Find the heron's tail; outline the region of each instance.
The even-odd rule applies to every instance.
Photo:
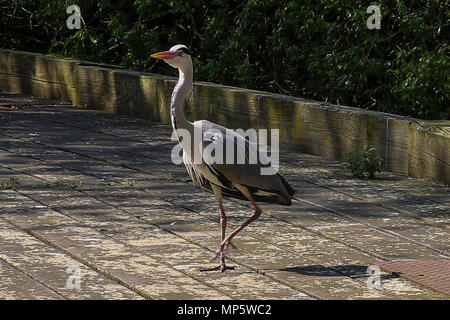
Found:
[[[283,185],[286,189],[290,197],[291,196],[293,199],[293,196],[296,192],[291,186],[288,182],[283,176],[279,175],[279,176],[281,179]]]

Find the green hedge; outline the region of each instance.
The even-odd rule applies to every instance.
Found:
[[[334,103],[428,119],[450,119],[449,95],[450,89],[449,43],[449,15],[446,1],[414,1],[396,0],[378,1],[301,1],[253,0],[248,2],[216,0],[209,1],[195,0],[174,1],[168,0],[94,0],[63,1],[47,0],[0,0],[1,12],[0,19],[1,47],[45,53],[119,65],[136,70],[175,74],[175,70],[150,58],[150,53],[167,49],[174,44],[183,43],[189,46],[195,54],[195,79],[316,99]],[[75,3],[80,7],[83,21],[81,30],[69,30],[66,26],[66,7]],[[365,26],[369,14],[365,11],[370,4],[380,5],[382,17],[380,30],[370,30]]]

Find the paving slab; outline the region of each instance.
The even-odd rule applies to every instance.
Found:
[[[281,170],[298,192],[296,201],[289,207],[262,204],[264,215],[235,238],[229,252],[230,263],[237,266],[236,270],[223,273],[206,273],[198,271],[198,267],[208,264],[220,241],[218,210],[214,196],[193,187],[183,166],[171,164],[170,153],[175,142],[170,140],[171,126],[91,110],[79,109],[64,103],[0,93],[0,145],[0,181],[5,182],[12,178],[20,183],[16,189],[0,190],[0,220],[7,235],[11,231],[13,237],[27,237],[40,244],[32,251],[37,255],[52,250],[103,281],[105,285],[90,285],[88,290],[66,292],[57,285],[67,278],[67,274],[50,271],[58,267],[42,258],[36,266],[30,258],[24,264],[18,254],[27,248],[21,243],[1,251],[2,262],[8,266],[3,272],[13,280],[8,285],[0,286],[0,297],[26,299],[57,298],[72,299],[104,298],[115,299],[410,299],[447,299],[446,292],[385,270],[382,275],[383,287],[377,290],[368,287],[367,267],[399,259],[445,261],[450,260],[448,220],[449,204],[447,187],[384,172],[374,181],[352,179],[339,163],[288,151],[281,158]],[[225,201],[230,229],[240,224],[252,214],[249,205],[242,201]],[[34,287],[47,287],[40,295],[33,295]]]
[[[33,235],[2,219],[0,223],[0,240],[1,250],[0,261],[4,267],[3,273],[9,272],[11,277],[2,278],[2,284],[1,297],[8,299],[126,299],[143,299],[139,295],[123,286],[116,283],[109,278],[87,267],[67,254],[49,245]],[[33,220],[36,216],[29,211],[41,211],[40,206],[20,206],[15,195],[8,195],[9,211]],[[79,287],[75,285],[75,278],[71,279],[75,271],[80,272]],[[44,224],[39,228],[46,228]],[[2,202],[6,201],[3,197]]]
[[[32,300],[36,299],[45,300],[60,300],[65,298],[49,288],[8,264],[0,259],[0,277],[2,280],[0,284],[0,300]]]

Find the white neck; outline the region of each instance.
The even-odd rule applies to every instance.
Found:
[[[187,96],[191,91],[193,87],[193,70],[192,63],[193,62],[189,61],[189,65],[179,68],[179,78],[177,83],[172,94],[171,103],[171,115],[172,125],[174,130],[181,128],[189,130],[193,127],[192,123],[187,120],[184,114],[184,106],[185,100]]]

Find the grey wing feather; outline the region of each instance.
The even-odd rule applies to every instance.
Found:
[[[252,194],[256,201],[269,202],[290,205],[292,197],[295,193],[295,191],[284,178],[277,173],[274,169],[267,165],[263,165],[258,159],[259,151],[257,146],[238,134],[230,130],[218,125],[205,120],[194,122],[195,126],[201,126],[203,131],[210,132],[208,136],[202,136],[201,146],[198,146],[203,149],[214,144],[215,150],[226,145],[227,142],[234,145],[235,154],[234,161],[238,157],[245,158],[246,162],[241,164],[234,162],[232,164],[224,163],[219,163],[213,159],[208,158],[208,154],[203,154],[203,164],[198,164],[194,163],[189,159],[185,158],[185,164],[189,174],[192,178],[195,185],[203,189],[211,191],[211,187],[208,183],[212,183],[222,188],[222,194],[226,196],[244,199],[246,198],[234,187],[234,183],[246,186]],[[268,170],[273,170],[273,174],[269,175],[261,175],[261,168]],[[226,160],[226,148],[223,148],[223,156]],[[212,132],[219,132],[223,135],[216,135]],[[253,161],[249,163],[249,159],[253,159]]]

